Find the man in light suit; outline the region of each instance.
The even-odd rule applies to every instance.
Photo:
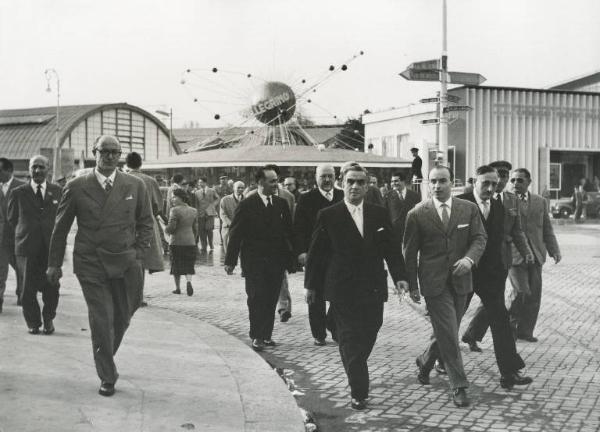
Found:
[[[13,165],[11,161],[5,158],[0,158],[0,313],[2,313],[4,296],[9,268],[9,263],[15,272],[17,283],[16,291],[17,299],[17,304],[21,306],[22,280],[22,276],[18,270],[14,253],[14,228],[9,224],[7,212],[8,199],[12,190],[25,183],[13,177]]]
[[[382,207],[366,202],[365,197],[369,186],[366,170],[357,163],[345,164],[341,174],[344,187],[344,200],[323,209],[318,213],[316,224],[307,257],[305,278],[306,298],[309,303],[319,296],[330,302],[335,322],[340,354],[348,379],[351,392],[351,409],[362,410],[366,408],[369,394],[369,372],[367,362],[382,324],[384,304],[388,297],[387,271],[383,268],[386,263],[397,290],[408,289],[403,258],[399,249],[400,243],[395,240],[387,211]]]
[[[222,237],[225,250],[227,249],[229,238],[229,231],[233,218],[233,216],[237,207],[244,197],[243,196],[243,192],[245,188],[245,184],[241,181],[236,181],[233,186],[233,193],[230,194],[223,197],[220,202],[220,217],[222,225]]]
[[[23,292],[21,297],[24,317],[30,334],[39,334],[43,317],[44,334],[49,335],[55,332],[53,323],[56,313],[59,297],[59,286],[48,282],[45,275],[47,264],[50,239],[54,225],[58,204],[61,198],[62,190],[60,186],[46,182],[49,164],[47,157],[38,155],[30,158],[29,165],[31,181],[14,189],[9,197],[8,208],[8,217],[11,224],[15,229],[15,254],[18,268],[23,277]],[[37,291],[42,292],[43,308],[41,314],[37,298]]]
[[[542,267],[545,263],[547,254],[554,259],[556,265],[561,259],[561,252],[550,221],[547,201],[541,196],[527,191],[531,183],[530,172],[524,168],[520,168],[513,171],[510,181],[520,202],[520,210],[521,224],[526,237],[535,257],[535,262],[531,264],[526,263],[514,248],[512,265],[509,271],[510,280],[517,295],[512,304],[509,311],[512,326],[518,338],[530,342],[537,342],[534,332],[541,303],[542,281]]]
[[[63,262],[68,234],[75,218],[78,226],[73,252],[73,270],[79,281],[88,309],[94,357],[97,372],[101,382],[99,394],[109,396],[114,394],[118,375],[114,358],[131,318],[140,304],[143,283],[142,260],[153,236],[153,222],[151,206],[143,180],[116,170],[121,154],[121,145],[115,136],[103,135],[96,140],[93,151],[96,161],[96,168],[90,173],[72,180],[65,186],[50,244],[47,275],[51,283],[57,283],[62,275],[61,267]]]
[[[415,302],[420,302],[419,288],[424,297],[431,319],[434,336],[423,354],[416,358],[416,362],[419,369],[418,380],[421,384],[429,384],[429,375],[438,357],[442,358],[447,371],[455,405],[460,407],[469,405],[467,393],[468,382],[464,369],[458,339],[458,331],[465,308],[468,294],[472,291],[471,269],[478,262],[484,251],[487,237],[483,228],[476,204],[451,196],[453,174],[450,168],[439,166],[432,169],[429,175],[429,182],[432,198],[419,204],[408,213],[404,238],[404,253],[409,281],[411,299]]]
[[[401,242],[403,239],[407,213],[421,201],[421,197],[415,192],[406,188],[406,179],[403,173],[398,172],[391,175],[391,181],[392,189],[388,192],[384,198],[384,203],[389,212],[397,240]]]
[[[196,205],[196,209],[198,212],[198,224],[199,236],[201,244],[201,250],[205,252],[207,251],[207,244],[211,251],[214,249],[213,242],[214,219],[217,214],[217,208],[220,198],[216,191],[212,188],[208,187],[206,178],[203,177],[198,180],[198,188],[194,193]]]

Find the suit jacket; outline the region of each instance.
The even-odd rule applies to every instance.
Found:
[[[207,187],[203,189],[199,189],[194,192],[195,200],[195,206],[198,213],[198,217],[211,217],[217,216],[217,205],[219,201],[220,197],[214,189]]]
[[[117,171],[112,189],[109,194],[101,187],[93,171],[86,175],[74,178],[66,184],[59,206],[50,245],[48,266],[61,267],[64,259],[67,236],[76,216],[78,227],[74,245],[73,258],[73,273],[89,276],[116,278],[122,277],[125,271],[134,264],[136,259],[142,259],[145,250],[149,248],[153,233],[153,221],[150,203],[143,181],[133,176]]]
[[[520,201],[520,214],[521,224],[529,245],[538,263],[543,265],[546,260],[546,253],[552,257],[561,252],[553,230],[549,215],[548,202],[541,196],[536,194],[528,193],[528,199],[526,203]],[[513,258],[512,265],[520,265],[523,261],[515,246],[513,246]]]
[[[344,200],[319,211],[307,258],[305,277],[305,287],[321,294],[325,300],[336,302],[382,302],[387,300],[388,296],[387,272],[384,267],[385,260],[393,281],[406,280],[406,272],[403,258],[400,249],[400,244],[394,237],[389,216],[385,208],[363,201],[363,236],[361,236]]]
[[[395,190],[389,190],[384,199],[385,206],[388,210],[396,238],[400,241],[404,240],[403,239],[407,213],[421,201],[420,195],[413,191],[408,189],[406,189],[405,199],[401,199]]]
[[[236,209],[240,202],[233,193],[223,197],[220,202],[220,217],[222,221],[223,227],[229,227],[231,224]]]
[[[8,210],[8,200],[13,190],[26,183],[13,177],[13,179],[5,196],[0,189],[0,212],[2,213],[2,217],[0,217],[0,245],[9,250],[14,250],[14,238],[15,234],[14,227],[10,223],[8,219],[7,208]]]
[[[470,272],[460,277],[452,275],[453,266],[456,261],[464,257],[468,257],[476,264],[484,252],[487,236],[483,227],[477,206],[470,202],[453,197],[450,218],[447,229],[445,228],[438,214],[432,199],[420,203],[408,213],[404,237],[403,250],[407,268],[409,284],[411,291],[419,287],[423,296],[436,296],[442,293],[450,281],[458,294],[466,294],[472,291],[472,278]]]
[[[171,245],[191,246],[196,244],[195,238],[198,231],[197,222],[197,210],[187,205],[182,205],[171,208],[169,217],[168,224],[165,228],[165,232],[171,235],[169,243]]]
[[[521,221],[519,215],[519,207],[516,196],[509,192],[503,192],[503,206],[504,212],[502,220],[497,222],[502,224],[503,230],[503,240],[500,245],[503,269],[508,270],[512,264],[512,249],[514,244],[523,260],[527,255],[532,253],[524,233],[521,227]],[[477,205],[473,191],[457,197],[473,202]],[[480,211],[479,211],[483,223],[486,224]]]
[[[228,243],[224,265],[235,266],[241,253],[241,265],[245,274],[263,270],[265,264],[272,266],[279,266],[291,272],[295,272],[295,261],[292,254],[292,229],[291,214],[287,202],[278,196],[272,196],[272,210],[267,208],[259,195],[255,193],[241,201],[236,210],[230,227]]]
[[[278,183],[278,187],[277,196],[278,196],[286,201],[293,219],[295,208],[295,199],[293,194],[285,189],[280,185]],[[250,196],[257,193],[257,188],[248,192],[246,196]]]
[[[344,191],[333,188],[332,192],[332,202],[328,201],[321,193],[318,188],[301,195],[296,206],[293,229],[294,235],[294,252],[296,256],[308,252],[318,213],[322,209],[328,207],[344,199]]]
[[[377,187],[373,186],[369,186],[369,187],[365,196],[364,200],[369,203],[374,204],[381,206],[384,206],[384,201],[380,191]]]
[[[421,157],[417,156],[413,159],[411,166],[411,171],[413,176],[416,176],[417,179],[421,179],[423,178],[422,171],[422,161]]]
[[[31,257],[35,256],[39,253],[47,253],[59,203],[62,193],[60,186],[47,182],[43,205],[41,209],[30,183],[23,184],[14,189],[10,194],[7,211],[10,224],[15,228],[15,255]]]

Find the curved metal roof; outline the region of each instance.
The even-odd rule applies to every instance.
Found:
[[[12,159],[26,159],[40,152],[41,147],[55,147],[56,115],[56,106],[51,107],[45,107],[21,109],[0,110],[0,156]],[[169,131],[160,120],[150,113],[138,107],[124,103],[117,103],[113,104],[76,105],[66,106],[60,106],[59,115],[59,145],[62,146],[64,141],[68,138],[73,129],[86,118],[98,112],[109,109],[126,109],[136,112],[150,119],[168,136]],[[174,145],[179,153],[179,151],[174,139]]]

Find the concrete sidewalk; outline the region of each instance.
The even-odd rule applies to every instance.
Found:
[[[56,333],[50,336],[29,334],[14,295],[14,281],[9,280],[3,311],[0,318],[0,432],[55,431],[167,431],[186,430],[209,431],[304,431],[302,417],[294,399],[283,382],[264,360],[239,340],[204,322],[168,310],[150,307],[138,310],[116,357],[120,377],[115,395],[108,398],[98,395],[99,382],[93,361],[87,311],[78,283],[71,274],[63,278],[58,313],[55,321]]]

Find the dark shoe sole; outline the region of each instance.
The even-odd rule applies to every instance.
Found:
[[[29,334],[36,335],[40,334],[40,332],[39,328],[29,328],[28,331]]]
[[[53,327],[51,328],[44,328],[43,333],[46,335],[50,335],[54,333],[55,332],[55,328]]]
[[[171,292],[174,294],[179,294],[177,295],[181,294],[181,291],[180,290],[175,290]]]
[[[418,357],[417,357],[415,361],[416,364],[419,370],[417,377],[418,382],[423,385],[428,385],[430,384],[430,380],[428,374],[423,373],[424,366]]]
[[[113,387],[108,387],[101,386],[98,392],[101,395],[107,397],[114,395],[115,391],[114,385]]]
[[[291,317],[291,313],[287,311],[284,311],[284,312],[280,314],[280,321],[283,322],[288,322]]]
[[[186,290],[188,296],[192,296],[194,292],[192,285],[188,281],[187,285]]]

